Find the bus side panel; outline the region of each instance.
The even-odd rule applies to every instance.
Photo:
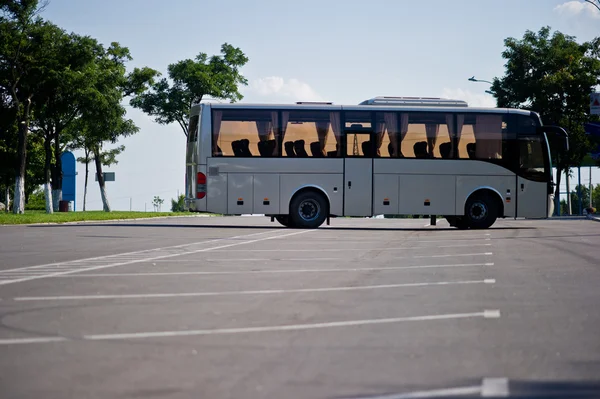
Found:
[[[399,180],[398,175],[392,174],[374,174],[373,191],[373,215],[390,214],[398,214],[399,210]]]
[[[450,215],[454,213],[455,207],[455,198],[456,180],[455,176],[445,175],[401,175],[399,178],[399,200],[400,198],[399,214],[434,215]]]
[[[253,174],[228,174],[227,181],[228,194],[227,197],[227,213],[236,215],[247,214],[252,214],[253,210]]]
[[[279,184],[280,179],[278,174],[254,174],[253,189],[253,201],[254,207],[253,214],[277,215],[280,214],[280,210],[279,191],[280,191]]]
[[[288,214],[290,205],[291,198],[296,192],[304,187],[315,187],[325,192],[330,202],[330,214],[335,215],[343,215],[343,174],[339,174],[280,174],[280,210],[281,214]]]
[[[227,203],[228,189],[227,191],[228,184],[227,179],[228,175],[225,173],[216,173],[210,174],[207,177],[207,211],[222,214],[227,214]]]
[[[515,204],[516,200],[515,185],[515,176],[458,176],[456,180],[456,204],[455,215],[464,215],[464,208],[467,200],[470,194],[482,188],[490,189],[499,193],[498,198],[502,200],[504,205],[504,217],[515,217]]]

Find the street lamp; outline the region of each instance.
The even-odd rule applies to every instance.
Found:
[[[473,76],[467,80],[474,82],[483,82],[488,83],[491,85],[493,85],[493,83],[487,80],[477,79]],[[496,95],[494,94],[496,93],[490,90],[485,90],[485,93],[492,95]]]
[[[470,80],[468,81],[477,82],[483,82],[491,84],[493,84],[492,82],[485,80],[477,79],[473,76],[467,80]]]

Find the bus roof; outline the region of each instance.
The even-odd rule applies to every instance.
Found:
[[[462,113],[510,113],[531,116],[532,111],[508,108],[471,107],[459,106],[427,106],[423,105],[419,106],[415,105],[406,106],[388,105],[346,105],[324,104],[313,103],[293,104],[271,104],[249,103],[231,103],[227,104],[221,103],[202,103],[202,105],[207,105],[216,110],[219,109],[278,110],[295,110],[334,111],[339,111],[343,110],[350,111],[371,111],[394,112],[400,111],[413,112],[440,112],[445,113],[449,112]],[[195,110],[196,106],[193,106],[192,114],[198,113]]]

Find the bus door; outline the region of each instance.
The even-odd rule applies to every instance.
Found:
[[[344,174],[344,216],[372,216],[373,153],[375,148],[373,140],[374,137],[371,119],[371,113],[367,112],[347,112],[345,116],[344,130],[346,151]]]
[[[549,163],[547,153],[544,144],[543,136],[538,136],[528,135],[526,136],[519,136],[518,140],[519,146],[519,172],[517,178],[517,217],[534,218],[543,218],[548,217],[548,204],[549,184],[551,177],[549,170]]]

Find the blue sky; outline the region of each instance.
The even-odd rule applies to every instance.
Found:
[[[218,53],[222,43],[227,42],[242,49],[250,60],[242,71],[250,83],[242,89],[245,102],[285,102],[325,100],[343,104],[353,104],[378,95],[451,97],[467,100],[471,105],[495,106],[493,98],[485,92],[487,84],[468,82],[470,76],[488,80],[503,74],[504,62],[501,56],[504,38],[520,38],[526,30],[538,31],[544,25],[574,36],[581,42],[600,35],[600,12],[581,0],[437,0],[309,1],[297,2],[266,0],[262,1],[134,0],[75,1],[69,0],[51,0],[43,16],[69,31],[89,35],[106,44],[115,41],[129,48],[134,59],[129,66],[148,66],[165,73],[168,64],[205,52],[210,55]],[[170,207],[170,199],[184,191],[185,138],[178,125],[162,126],[138,111],[129,108],[129,115],[141,129],[136,136],[122,140],[127,149],[119,158],[119,164],[107,170],[116,172],[116,182],[106,183],[112,209],[129,210],[130,198],[134,210],[150,209],[153,196],[157,195],[166,200],[162,210]],[[100,193],[92,175],[88,196],[88,209],[101,209]],[[81,209],[83,188],[83,165],[79,165],[77,209]],[[600,184],[600,174],[596,170],[593,180]]]

